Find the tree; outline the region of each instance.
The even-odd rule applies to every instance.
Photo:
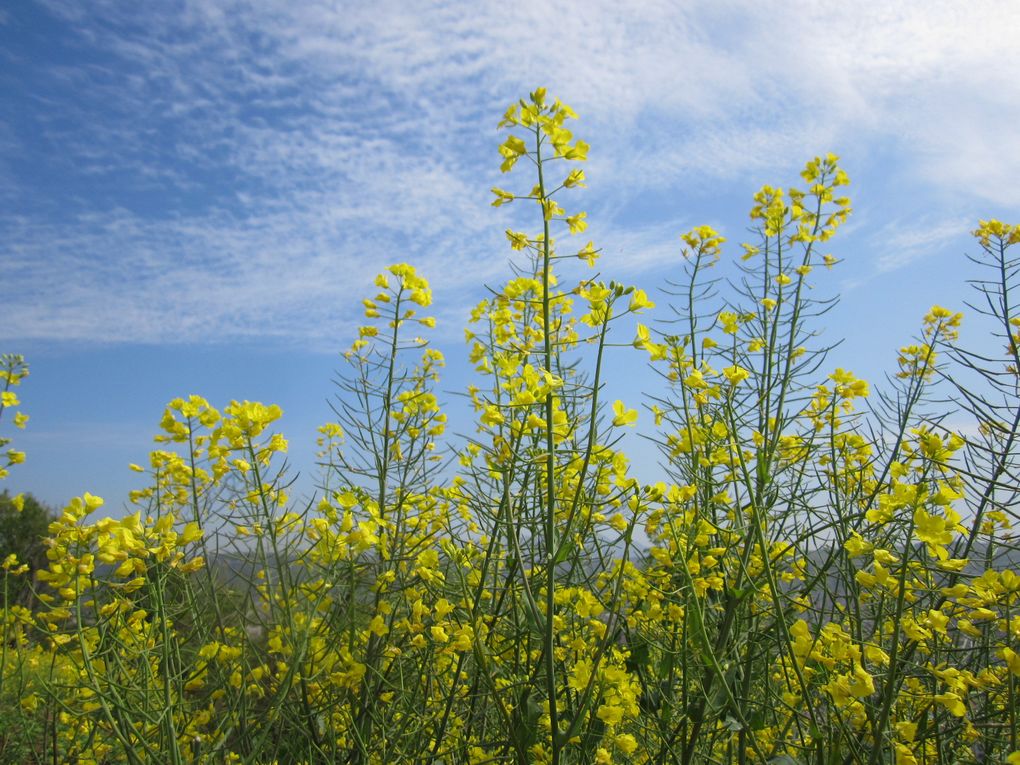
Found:
[[[18,565],[27,564],[30,573],[45,565],[46,546],[43,541],[54,513],[30,494],[24,495],[23,507],[19,510],[8,491],[4,490],[0,495],[0,562],[5,561],[12,553],[16,556]],[[0,603],[4,607],[15,605],[28,605],[30,598],[30,574],[19,576],[7,576],[6,596]]]

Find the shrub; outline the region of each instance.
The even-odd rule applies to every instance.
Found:
[[[6,607],[16,605],[31,606],[31,591],[30,580],[31,572],[46,565],[44,538],[47,534],[52,512],[31,495],[25,495],[15,498],[5,491],[0,494],[0,560],[7,560],[12,554],[20,564],[27,565],[26,576],[12,577],[8,582],[7,589],[0,604]]]

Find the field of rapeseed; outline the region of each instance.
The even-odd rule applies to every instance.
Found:
[[[430,284],[410,264],[393,265],[380,274],[364,303],[365,324],[345,356],[335,421],[320,428],[321,494],[308,506],[288,498],[278,406],[236,401],[219,410],[197,396],[170,402],[146,468],[150,487],[132,496],[136,511],[120,519],[98,518],[102,500],[88,494],[71,501],[49,528],[45,566],[33,571],[12,556],[3,562],[4,592],[16,577],[35,577],[32,607],[4,603],[0,673],[0,761],[32,763],[471,763],[683,763],[855,764],[1020,763],[1020,577],[1015,572],[1020,418],[1020,311],[1016,306],[1019,227],[986,220],[976,229],[976,311],[997,325],[995,357],[959,345],[960,313],[933,306],[880,394],[846,369],[830,369],[814,331],[828,304],[811,296],[839,260],[823,251],[850,212],[846,175],[832,155],[807,162],[799,188],[762,187],[750,214],[757,238],[740,250],[741,278],[731,285],[713,277],[725,240],[708,226],[683,234],[684,272],[659,309],[643,289],[590,277],[568,284],[557,277],[562,261],[597,263],[599,250],[572,237],[586,230],[586,215],[561,206],[583,183],[587,145],[571,133],[572,110],[539,90],[505,112],[502,170],[521,181],[495,192],[495,204],[531,205],[536,229],[506,232],[517,259],[512,278],[473,311],[466,335],[478,382],[468,390],[478,426],[470,441],[450,444],[435,391],[444,359],[422,336],[432,328]],[[604,350],[615,343],[661,372],[662,392],[644,402],[604,401]],[[665,470],[659,483],[637,482],[618,441],[640,412],[653,422]],[[20,357],[4,356],[0,416],[24,427],[17,391],[28,371]],[[943,427],[952,406],[974,425],[960,434]],[[24,457],[10,448],[0,460],[4,475]]]

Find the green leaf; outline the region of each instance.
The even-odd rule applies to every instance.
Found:
[[[569,556],[573,554],[576,549],[576,541],[572,539],[571,540],[559,546],[552,565],[557,565],[565,561]]]

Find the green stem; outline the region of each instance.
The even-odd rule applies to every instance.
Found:
[[[555,513],[554,452],[554,392],[551,386],[545,401],[546,435],[546,466],[545,549],[547,554],[546,569],[546,617],[544,628],[543,650],[546,688],[551,730],[551,765],[559,765],[560,759],[559,712],[557,704],[554,646],[555,586],[556,582],[555,569],[556,527]],[[552,372],[552,340],[550,322],[550,283],[551,261],[550,228],[544,205],[546,197],[541,149],[542,141],[540,128],[536,126],[536,161],[538,173],[539,198],[543,205],[542,280],[542,308],[545,369]]]

